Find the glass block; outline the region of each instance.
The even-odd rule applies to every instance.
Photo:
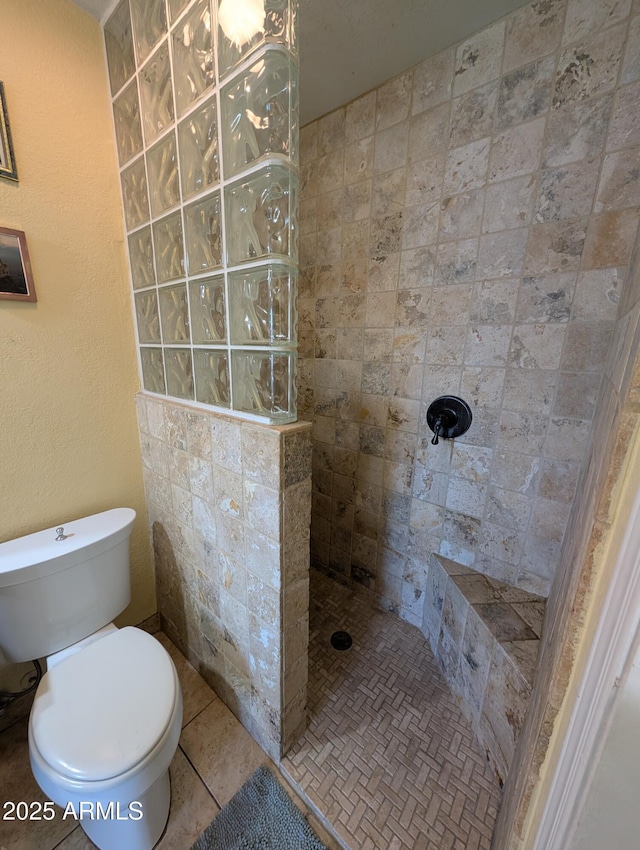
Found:
[[[169,0],[168,4],[169,8],[169,14],[171,22],[175,21],[180,14],[183,10],[188,4],[190,0]]]
[[[228,264],[232,265],[263,257],[288,258],[297,263],[297,177],[285,167],[276,165],[260,171],[245,180],[225,188],[226,220],[226,239]]]
[[[143,159],[141,158],[131,166],[123,171],[121,177],[122,185],[123,203],[127,228],[129,231],[144,222],[149,220],[149,208],[146,176]]]
[[[206,344],[226,342],[225,292],[223,276],[217,276],[189,282],[189,300],[190,304],[192,337],[194,344]]]
[[[231,345],[291,345],[296,343],[297,335],[297,318],[296,307],[297,273],[287,266],[275,264],[263,268],[242,272],[229,273],[229,293],[230,329]]]
[[[218,11],[218,58],[220,78],[224,77],[253,51],[266,42],[284,44],[294,51],[296,44],[295,40],[293,7],[297,4],[297,0],[247,0],[247,14],[238,17],[236,0],[220,0]]]
[[[139,77],[144,136],[148,145],[174,120],[174,111],[168,48],[165,42],[141,70]]]
[[[222,265],[222,227],[220,193],[216,192],[203,200],[185,207],[185,221],[187,244],[189,274],[193,275]]]
[[[172,51],[176,105],[178,116],[182,115],[205,91],[215,84],[215,73],[211,13],[209,0],[199,0],[189,13],[180,21],[172,35],[173,45]]]
[[[154,47],[167,32],[167,25],[165,7],[165,3],[160,0],[131,0],[131,9],[133,22],[135,46],[138,59],[138,64],[142,64],[152,51]]]
[[[186,288],[186,284],[182,284],[161,288],[158,293],[162,326],[163,342],[167,344],[186,342],[190,342],[189,321]]]
[[[144,389],[148,391],[160,394],[166,394],[166,390],[163,357],[163,353],[161,348],[153,348],[141,347],[140,352]]]
[[[137,289],[155,284],[155,274],[153,260],[153,250],[150,225],[136,232],[128,237],[130,265],[133,289]]]
[[[139,343],[161,343],[160,329],[157,300],[155,290],[149,291],[136,293],[134,297],[138,331]]]
[[[153,228],[157,279],[159,283],[166,282],[184,275],[184,249],[181,217],[180,212],[176,212],[154,223]]]
[[[260,59],[240,77],[223,89],[221,99],[221,115],[225,173],[226,178],[236,174],[265,155],[276,154],[293,159],[295,152],[291,142],[297,139],[298,92],[297,81],[297,68],[284,51],[273,49],[264,53]]]
[[[143,145],[137,87],[135,79],[115,101],[113,107],[116,138],[119,162],[122,165],[142,150]]]
[[[135,62],[133,48],[133,41],[130,16],[129,0],[124,0],[118,6],[104,27],[104,34],[111,92],[112,96],[118,92],[135,71]]]
[[[194,388],[191,350],[182,348],[165,348],[164,353],[166,369],[167,394],[171,396],[188,399],[194,399]]]
[[[194,359],[196,394],[197,401],[207,404],[228,408],[230,403],[228,356],[227,352],[218,350],[194,349]]]
[[[201,106],[179,125],[178,132],[179,155],[183,197],[188,198],[219,182],[219,162],[216,102],[214,98]]]
[[[175,134],[172,132],[147,153],[147,164],[149,184],[149,191],[152,215],[156,216],[176,205],[180,200]]]
[[[292,352],[247,352],[233,349],[231,353],[233,384],[233,408],[245,412],[267,417],[273,422],[295,421],[296,416],[296,396],[295,383],[296,355]]]

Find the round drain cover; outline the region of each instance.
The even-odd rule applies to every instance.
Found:
[[[331,636],[330,641],[332,646],[336,649],[341,651],[348,650],[352,645],[352,639],[349,633],[345,631],[336,631]]]

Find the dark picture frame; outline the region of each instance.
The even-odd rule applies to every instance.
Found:
[[[3,83],[0,80],[0,176],[7,179],[17,182],[18,177],[9,124]]]
[[[0,299],[33,302],[37,301],[25,233],[21,231],[8,228],[0,227]]]

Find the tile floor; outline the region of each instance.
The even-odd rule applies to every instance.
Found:
[[[466,722],[435,665],[429,646],[418,630],[391,615],[373,610],[357,591],[350,591],[312,570],[309,729],[284,760],[280,769],[306,801],[289,791],[329,850],[402,850],[488,850],[499,801],[499,788]],[[164,635],[157,634],[175,661],[184,693],[184,722],[180,745],[172,764],[172,805],[168,826],[157,850],[187,850],[218,811],[260,764],[273,764],[226,707]],[[58,817],[52,822],[0,822],[0,850],[90,850],[93,846],[76,823]],[[29,768],[26,718],[0,733],[0,800],[44,800]],[[350,651],[336,652],[328,643],[332,631],[346,628],[355,640]],[[340,844],[323,827],[329,823]]]
[[[164,836],[157,846],[157,850],[187,850],[220,809],[235,793],[260,764],[268,764],[277,771],[266,755],[222,702],[165,636],[158,633],[159,639],[172,655],[181,681],[184,698],[183,730],[179,746],[171,766],[172,800],[169,822]],[[60,809],[55,820],[34,822],[4,821],[0,809],[0,850],[89,850],[94,846],[73,820],[62,820]],[[27,718],[22,718],[0,733],[0,806],[6,801],[45,801],[44,797],[33,779],[29,765],[27,735]],[[290,795],[308,817],[313,829],[330,850],[340,850],[338,846],[297,796],[292,791]]]
[[[488,850],[500,796],[498,784],[472,732],[436,666],[431,650],[419,630],[391,615],[374,610],[358,591],[352,591],[312,570],[310,624],[309,728],[299,743],[293,747],[281,765],[307,799],[352,850]],[[343,628],[351,633],[354,646],[345,652],[334,651],[328,642],[332,632]]]

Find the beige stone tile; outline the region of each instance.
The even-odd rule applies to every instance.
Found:
[[[485,279],[507,278],[520,275],[523,265],[529,232],[527,228],[487,234],[481,236],[476,269],[476,279]]]
[[[374,169],[375,173],[390,171],[406,165],[408,153],[409,129],[409,121],[405,120],[377,133],[375,139]]]
[[[466,366],[474,366],[497,367],[506,365],[510,339],[510,326],[496,325],[474,325],[468,328],[464,352],[464,362]]]
[[[344,151],[343,164],[344,173],[343,176],[345,185],[371,178],[373,174],[374,150],[373,137],[368,137],[347,146]],[[336,177],[336,180],[331,183],[330,188],[335,190],[340,186],[342,181]]]
[[[526,64],[552,52],[559,46],[562,37],[566,5],[567,0],[550,0],[542,4],[537,3],[528,5],[509,16],[507,22],[504,61],[504,70],[508,71]]]
[[[535,639],[528,640],[503,641],[502,646],[517,667],[520,673],[529,685],[533,686],[534,681],[538,666],[538,661],[540,641]]]
[[[624,84],[636,81],[640,78],[640,15],[636,15],[631,21],[628,34],[627,46],[624,58],[620,82]],[[637,13],[637,5],[634,11]]]
[[[301,128],[300,133],[300,141],[301,155],[305,160],[317,158],[318,121],[308,124]]]
[[[216,695],[182,654],[169,639],[166,635],[161,632],[155,636],[168,652],[174,662],[182,690],[183,700],[183,728],[195,717],[211,702],[217,699]]]
[[[20,802],[18,801],[44,803],[47,799],[38,786],[31,772],[28,749],[28,718],[19,721],[0,735],[0,765],[2,792],[2,804],[6,801]],[[0,820],[0,847],[6,847],[12,850],[50,850],[72,831],[77,823],[71,819],[62,820],[63,811],[57,806],[54,820],[11,821],[6,819],[6,810]]]
[[[453,147],[458,147],[479,138],[488,136],[492,133],[498,92],[498,80],[475,89],[454,99],[451,108],[451,119],[450,142]]]
[[[487,187],[482,229],[483,233],[499,231],[528,225],[532,218],[533,199],[536,182],[535,178],[530,175],[509,180]]]
[[[564,166],[541,173],[539,190],[534,217],[536,222],[541,222],[576,218],[590,214],[600,169],[600,160],[592,160],[569,166]]]
[[[376,91],[372,91],[355,100],[346,107],[345,138],[347,142],[357,141],[372,135],[374,131],[375,125]],[[301,160],[305,160],[304,159],[301,148]]]
[[[373,292],[395,290],[398,286],[398,272],[400,264],[400,253],[395,253],[390,255],[371,258],[369,268],[368,291]]]
[[[557,370],[560,364],[566,332],[565,324],[548,324],[532,324],[516,325],[513,330],[513,335],[509,352],[509,364],[513,367],[525,369]]]
[[[446,194],[456,194],[480,187],[484,184],[487,172],[491,139],[486,137],[450,151],[446,164],[443,189]]]
[[[640,150],[637,146],[630,149],[607,155],[604,160],[594,212],[599,213],[606,211],[640,206],[640,175],[638,171],[637,164],[640,159]]]
[[[498,77],[500,72],[504,42],[505,30],[505,22],[501,21],[486,28],[465,41],[457,48],[455,63],[455,78],[453,92],[456,96],[482,85]]]
[[[448,103],[444,103],[421,113],[413,118],[410,123],[410,130],[408,156],[409,162],[413,163],[432,158],[442,150],[442,141],[449,136],[450,107]]]
[[[628,15],[631,7],[631,0],[602,0],[595,7],[586,0],[569,0],[562,43],[567,44],[580,39],[590,34],[620,22]]]
[[[534,120],[507,130],[493,138],[488,172],[490,183],[532,173],[538,170],[542,150],[545,127],[545,117],[540,117]]]
[[[460,390],[461,396],[474,406],[489,407],[495,407],[502,394],[505,377],[505,370],[498,368],[464,366],[460,381]]]
[[[626,33],[626,26],[618,26],[606,30],[566,49],[561,53],[558,64],[553,102],[554,107],[596,96],[611,90],[615,87]]]
[[[441,205],[441,209],[439,233],[439,239],[443,241],[473,237],[480,235],[485,196],[485,191],[482,189],[475,191],[444,199]]]
[[[574,161],[592,158],[600,154],[608,129],[608,123],[614,97],[610,94],[601,97],[566,106],[552,111],[548,119],[546,139],[543,154],[543,163],[544,167],[560,165]]]
[[[412,106],[412,114],[415,115],[422,112],[450,99],[454,74],[455,51],[451,48],[442,51],[418,65],[414,70],[413,79]]]
[[[186,850],[200,835],[219,811],[219,807],[179,747],[170,766],[171,786],[171,804],[168,823],[164,835],[157,846],[157,850]]]
[[[636,209],[607,212],[592,218],[589,223],[585,241],[582,268],[589,269],[627,265],[630,258],[638,225],[638,213]]]
[[[403,120],[408,116],[411,98],[412,82],[412,73],[407,73],[394,78],[377,89],[376,94],[376,130],[379,131],[391,126]]]
[[[557,221],[536,225],[531,228],[524,268],[524,275],[535,276],[550,273],[568,272],[579,268],[585,241],[587,219],[579,219],[574,221]]]
[[[181,747],[220,806],[225,805],[259,766],[268,762],[268,758],[226,706],[219,700],[212,703],[182,731]]]
[[[614,326],[609,322],[576,322],[570,324],[567,329],[565,346],[563,351],[561,364],[564,371],[594,372],[600,372],[606,359]]]
[[[479,239],[469,239],[456,242],[448,243],[438,246],[434,283],[438,285],[473,282],[475,278],[479,245]]]
[[[317,123],[317,144],[318,156],[322,157],[339,147],[343,147],[345,139],[345,129],[346,111],[344,107],[336,110],[320,118]]]
[[[322,194],[335,191],[341,189],[344,177],[345,159],[345,148],[340,148],[318,159],[317,179],[317,188],[318,194]]]
[[[550,106],[555,66],[555,57],[550,57],[506,74],[501,81],[497,109],[495,130],[500,132],[512,126],[534,118],[548,110]]]
[[[406,170],[406,191],[404,202],[407,207],[422,205],[426,207],[430,204],[436,203],[440,200],[445,164],[444,156],[433,158],[425,158],[409,164]]]

